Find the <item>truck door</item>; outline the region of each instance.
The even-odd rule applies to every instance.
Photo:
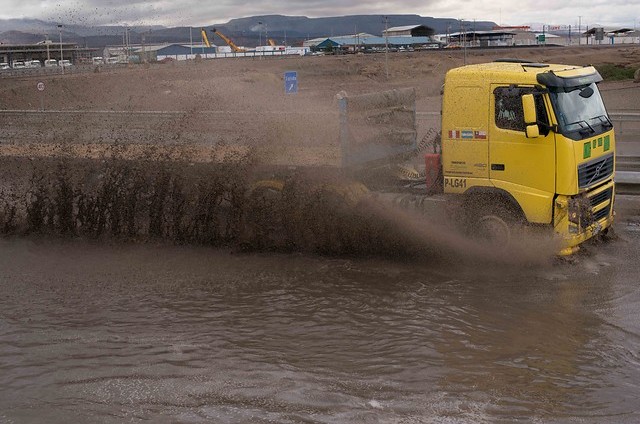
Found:
[[[549,116],[545,104],[545,94],[533,87],[526,87],[495,84],[492,89],[489,130],[489,177],[495,186],[502,188],[512,194],[520,204],[530,222],[550,223],[552,214],[552,201],[555,190],[555,142],[554,133],[548,129]],[[524,116],[522,105],[522,94],[534,93],[540,132],[540,138],[526,138]]]
[[[446,89],[443,101],[442,138],[443,166],[445,178],[445,192],[463,192],[472,185],[482,184],[487,186],[489,177],[488,166],[488,151],[487,128],[489,105],[489,100],[486,92],[487,88],[480,85],[450,83],[451,87]],[[449,181],[453,185],[446,185]]]

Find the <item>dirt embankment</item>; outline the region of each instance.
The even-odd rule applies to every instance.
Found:
[[[387,62],[384,54],[260,59],[231,59],[136,66],[111,72],[99,72],[73,75],[3,79],[0,91],[0,109],[37,109],[40,105],[39,94],[35,88],[35,81],[45,81],[44,103],[48,109],[128,110],[151,110],[174,111],[205,110],[212,111],[297,111],[302,110],[321,111],[333,108],[335,94],[343,90],[353,94],[403,87],[415,87],[418,91],[419,110],[439,110],[440,104],[431,100],[438,97],[446,70],[464,64],[464,51],[430,51],[407,53],[391,53]],[[585,65],[612,64],[640,69],[640,46],[600,47],[582,47],[565,48],[557,47],[498,50],[467,51],[466,63],[479,63],[507,57],[543,62]],[[283,73],[288,70],[298,70],[300,93],[296,96],[284,96]]]

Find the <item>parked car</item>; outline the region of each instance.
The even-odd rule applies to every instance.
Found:
[[[42,65],[40,61],[38,60],[31,60],[25,62],[26,67],[31,68],[38,68],[42,67]]]
[[[54,67],[58,66],[58,63],[56,59],[47,59],[46,61],[45,59],[44,66],[47,67]]]
[[[9,64],[5,62],[1,63],[0,64],[0,70],[10,70],[11,68]]]
[[[69,67],[73,66],[72,62],[69,60],[62,60],[59,62],[59,66],[64,67]]]
[[[25,62],[23,61],[14,61],[12,67],[14,69],[25,69],[26,67]]]
[[[92,63],[95,65],[100,65],[104,63],[103,57],[93,57],[92,59]]]

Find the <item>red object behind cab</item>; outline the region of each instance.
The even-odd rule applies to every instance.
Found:
[[[441,154],[425,154],[425,166],[426,164],[425,172],[426,188],[428,193],[442,192],[441,175]]]

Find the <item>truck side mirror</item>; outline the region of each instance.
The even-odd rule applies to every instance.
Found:
[[[524,114],[524,120],[526,125],[535,124],[537,123],[537,116],[534,97],[533,94],[524,94],[522,97],[522,103]]]
[[[537,124],[533,124],[531,125],[527,125],[526,128],[526,137],[529,138],[538,138],[540,135],[539,128]]]
[[[535,101],[533,94],[524,94],[522,97],[522,103],[524,115],[524,119],[526,127],[526,138],[538,138],[540,135],[539,128],[537,124],[537,114],[536,110]]]

